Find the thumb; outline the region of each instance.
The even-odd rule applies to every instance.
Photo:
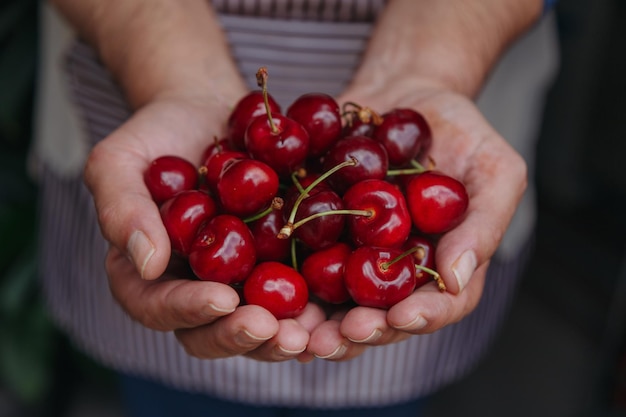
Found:
[[[477,268],[489,262],[499,245],[521,198],[526,188],[526,165],[518,155],[511,150],[506,157],[494,158],[487,163],[479,156],[476,163],[464,177],[470,201],[466,217],[460,225],[443,235],[438,243],[436,257],[437,268],[450,292],[455,294],[460,292],[466,287]],[[491,169],[484,169],[487,165]]]
[[[144,183],[143,174],[149,163],[147,157],[140,155],[116,137],[121,134],[117,131],[94,147],[88,158],[84,173],[85,182],[93,196],[101,231],[105,239],[129,257],[143,279],[155,279],[163,273],[169,261],[171,250],[169,238],[163,224],[157,207]]]

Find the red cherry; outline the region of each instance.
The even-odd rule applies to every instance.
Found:
[[[175,196],[163,203],[160,208],[160,212],[163,223],[170,238],[172,249],[180,255],[187,256],[195,238],[197,231],[201,224],[216,214],[217,210],[216,204],[210,196],[203,191],[195,190],[187,190],[179,193]]]
[[[244,283],[243,290],[244,298],[247,303],[261,306],[268,310],[278,319],[293,318],[302,313],[308,301],[309,294],[306,282],[302,276],[294,269],[281,263],[269,261],[257,264]]]
[[[250,156],[267,164],[281,176],[286,177],[303,166],[308,154],[309,144],[309,136],[305,129],[295,121],[279,114],[273,114],[269,116],[259,116],[251,121],[245,134],[245,146]]]
[[[207,158],[200,169],[202,176],[202,183],[209,191],[215,195],[218,193],[217,185],[224,169],[237,160],[244,159],[248,159],[249,157],[246,153],[238,151],[225,150],[223,151],[214,153]]]
[[[252,159],[240,159],[234,161],[223,170],[217,185],[219,199],[224,211],[242,217],[248,217],[259,212],[270,205],[272,200],[276,196],[279,185],[279,179],[276,173],[266,164],[260,161]]]
[[[260,115],[266,114],[266,111],[263,92],[259,90],[250,92],[239,100],[231,112],[227,122],[227,138],[233,149],[240,150],[244,150],[245,146],[244,142],[245,132],[250,122],[256,117]],[[271,111],[275,113],[280,113],[281,109],[277,102],[268,94],[268,101]]]
[[[382,117],[370,108],[361,106],[356,103],[348,102],[343,104],[343,115],[345,116],[346,122],[342,134],[343,137],[354,136],[364,136],[371,137],[373,133],[375,126],[382,123]]]
[[[423,115],[411,109],[405,108],[396,108],[382,116],[382,122],[373,129],[372,137],[383,144],[388,153],[389,163],[391,167],[401,167],[406,165],[411,161],[416,158],[421,151],[428,148],[431,142],[431,130],[426,120]]]
[[[344,230],[345,218],[344,214],[332,214],[333,211],[341,210],[345,207],[342,198],[333,191],[320,184],[309,192],[309,196],[303,199],[298,206],[295,218],[295,223],[319,214],[326,213],[329,214],[307,220],[301,225],[295,228],[293,236],[310,249],[317,250],[327,247],[338,241]],[[285,201],[285,207],[283,211],[285,223],[289,221],[289,215],[299,194],[291,192]]]
[[[237,217],[227,214],[222,214],[212,218],[199,229],[189,254],[189,265],[196,276],[202,280],[220,282],[226,284],[232,284],[244,281],[252,270],[256,262],[256,256],[253,236],[245,223]]]
[[[383,179],[386,177],[388,168],[388,160],[387,153],[382,144],[370,138],[363,136],[350,136],[342,139],[335,143],[324,158],[324,171],[327,171],[343,162],[353,159],[357,161],[356,165],[346,167],[336,172],[326,180],[340,194],[352,185],[362,180],[369,179]]]
[[[414,176],[408,181],[406,189],[407,201],[412,220],[415,227],[422,232],[428,234],[438,234],[447,232],[461,223],[469,205],[469,197],[463,183],[445,174],[434,171],[428,171]]]
[[[435,271],[435,253],[436,251],[435,244],[430,238],[412,233],[402,247],[405,250],[416,249],[412,254],[413,261],[418,267],[416,271],[416,287],[419,287],[432,280],[433,276],[425,270],[418,268],[420,267],[424,267]]]
[[[255,159],[263,161],[275,170],[279,176],[287,177],[303,166],[309,152],[309,135],[301,124],[290,118],[277,113],[273,113],[269,103],[269,96],[267,90],[267,82],[268,76],[266,67],[261,67],[256,74],[258,84],[262,89],[262,93],[265,98],[265,116],[258,116],[251,121],[245,133],[244,144],[249,154]]]
[[[301,96],[296,99],[287,110],[286,116],[301,124],[308,133],[310,142],[309,147],[309,157],[319,157],[325,154],[330,147],[340,136],[342,132],[342,121],[339,106],[332,96],[322,93],[309,93]]]
[[[403,251],[399,249],[363,246],[354,250],[347,259],[345,266],[345,284],[353,300],[359,305],[384,309],[389,308],[407,297],[414,291],[416,283],[415,274],[415,266],[410,256],[403,256]]]
[[[257,254],[257,261],[285,261],[290,256],[291,241],[287,239],[279,239],[278,235],[284,223],[283,214],[281,210],[271,210],[259,219],[253,221],[247,224],[255,239],[255,246]]]
[[[310,292],[318,297],[322,300],[332,304],[340,304],[349,301],[350,297],[344,281],[344,268],[346,261],[352,250],[350,246],[345,243],[339,242],[324,249],[312,253],[304,259],[300,268],[300,272],[306,281]]]
[[[357,246],[369,245],[387,247],[400,247],[406,240],[411,230],[412,224],[405,197],[397,187],[384,180],[368,179],[357,183],[347,190],[343,197],[345,208],[349,210],[362,210],[370,213],[369,216],[360,215],[348,216],[346,221],[350,237]]]
[[[219,141],[216,137],[212,143],[207,146],[203,152],[201,160],[206,161],[207,159],[215,154],[227,151],[231,151],[234,150],[231,145],[227,138],[219,139]]]
[[[152,161],[144,172],[144,182],[150,193],[153,200],[159,205],[182,191],[196,188],[198,181],[198,173],[196,167],[189,161],[181,157],[169,155],[159,157]]]
[[[344,126],[342,133],[342,137],[355,136],[364,136],[371,137],[373,133],[374,129],[374,125],[371,121],[369,122],[364,122],[359,119],[355,119]]]

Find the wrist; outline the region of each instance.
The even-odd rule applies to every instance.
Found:
[[[432,2],[417,0],[394,0],[389,3],[376,28],[356,79],[358,84],[369,84],[397,79],[421,79],[470,97],[475,96],[497,60],[510,43],[527,30],[541,15],[543,5],[541,0],[524,1],[516,0],[451,0],[444,2]]]
[[[202,0],[177,1],[173,0],[53,0],[81,36],[96,49],[101,60],[121,87],[131,107],[136,109],[162,96],[190,96],[212,94],[231,105],[247,90],[228,51],[227,42],[209,2]]]

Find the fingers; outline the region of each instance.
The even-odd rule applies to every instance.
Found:
[[[137,270],[142,278],[155,279],[163,273],[169,260],[171,252],[169,239],[163,226],[158,208],[152,199],[144,183],[142,174],[149,162],[145,156],[139,155],[132,148],[119,146],[114,141],[102,142],[94,148],[89,157],[85,171],[85,180],[93,195],[101,231],[105,239],[118,248],[127,252]]]
[[[155,279],[161,275],[167,266],[171,251],[169,239],[161,220],[157,205],[153,201],[144,182],[143,173],[153,159],[159,156],[170,154],[184,157],[195,163],[203,148],[218,129],[211,126],[222,126],[216,122],[212,125],[206,107],[202,109],[180,100],[154,102],[139,110],[123,125],[94,147],[87,160],[84,172],[85,182],[93,196],[101,231],[105,239],[120,250],[127,252],[143,279]]]
[[[353,342],[341,334],[340,329],[342,325],[342,321],[335,319],[331,319],[323,323],[315,329],[311,335],[307,351],[316,358],[334,361],[340,361],[349,360],[358,356],[367,349],[367,345]]]
[[[437,168],[463,182],[469,194],[469,205],[465,219],[462,223],[442,236],[437,245],[436,265],[450,293],[457,294],[467,286],[476,269],[491,258],[499,245],[527,186],[527,166],[522,157],[493,129],[470,100],[444,94],[432,99],[432,106],[427,113],[433,129],[433,135],[440,139],[433,142],[431,153]]]
[[[481,299],[487,268],[485,264],[476,270],[471,280],[463,292],[456,294],[439,291],[434,283],[428,284],[420,288],[407,298],[392,307],[387,313],[386,317],[388,325],[396,330],[412,334],[422,334],[435,332],[448,325],[458,322],[475,309]]]
[[[516,153],[506,147],[498,152],[496,145],[488,151],[475,153],[476,161],[469,166],[464,178],[464,182],[469,194],[470,202],[466,217],[460,225],[443,235],[437,245],[436,262],[438,270],[451,293],[455,294],[461,292],[467,286],[477,267],[481,266],[492,257],[501,241],[526,187],[526,165]]]
[[[255,349],[276,335],[279,329],[279,323],[269,312],[261,307],[253,305],[247,305],[238,308],[230,314],[208,325],[187,329],[180,329],[175,331],[176,336],[189,355],[203,359],[210,359],[242,355]]]
[[[476,308],[482,294],[486,270],[486,264],[478,269],[466,289],[460,294],[455,295],[447,292],[441,292],[433,282],[417,290],[410,296],[387,310],[364,307],[356,307],[348,311],[343,317],[326,321],[311,333],[308,351],[317,358],[334,361],[343,361],[352,359],[360,355],[370,346],[380,346],[404,340],[416,334],[432,333],[460,320]]]
[[[201,358],[219,358],[237,355],[245,355],[262,361],[281,361],[297,358],[304,362],[311,359],[304,352],[309,341],[309,334],[326,319],[323,310],[315,304],[309,303],[301,315],[294,319],[278,320],[264,308],[252,305],[238,307],[239,301],[236,291],[229,286],[219,283],[176,278],[168,273],[156,280],[149,281],[140,279],[132,264],[119,249],[112,247],[107,257],[106,264],[112,294],[121,306],[133,319],[154,330],[165,331],[174,330],[177,338],[190,355]]]
[[[239,298],[235,290],[224,284],[186,279],[175,279],[167,274],[157,280],[151,281],[141,280],[133,265],[119,249],[111,246],[106,261],[106,268],[109,278],[109,283],[113,296],[124,310],[135,320],[152,329],[163,331],[167,331],[180,328],[189,328],[213,322],[218,318],[232,313],[239,304]]]
[[[208,325],[190,329],[176,330],[176,336],[189,354],[201,358],[216,358],[243,355],[257,360],[277,362],[297,358],[302,361],[306,361],[301,357],[306,348],[309,341],[310,327],[315,327],[325,319],[322,310],[311,302],[301,315],[293,319],[276,320],[273,315],[263,308],[255,305],[240,306],[235,312]]]

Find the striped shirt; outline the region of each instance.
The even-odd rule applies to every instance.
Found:
[[[478,307],[462,321],[433,334],[416,336],[396,344],[369,349],[356,359],[340,363],[318,360],[305,365],[297,362],[265,363],[242,357],[213,360],[202,360],[188,356],[171,332],[158,332],[143,327],[129,318],[112,298],[103,266],[107,245],[99,231],[92,199],[79,174],[60,176],[42,157],[41,188],[41,278],[50,311],[57,322],[80,348],[104,365],[116,370],[154,379],[180,389],[206,393],[236,401],[265,405],[334,407],[386,405],[426,395],[465,375],[487,351],[504,319],[517,285],[524,258],[524,243],[517,245],[510,256],[495,258],[489,268],[484,294]],[[272,93],[284,106],[302,93],[316,90],[336,95],[346,85],[358,64],[376,16],[384,6],[383,0],[296,0],[286,1],[254,0],[214,0],[214,4],[230,42],[237,65],[252,87],[256,84],[253,75],[260,64],[272,65]],[[67,85],[76,106],[67,111],[77,111],[88,145],[92,146],[125,121],[131,114],[121,92],[89,46],[76,41],[67,53],[65,64]],[[519,141],[532,149],[534,131],[524,131]],[[538,80],[520,86],[522,92],[529,92]],[[539,81],[549,76],[551,66],[545,65]],[[532,100],[520,101],[530,108],[538,104]],[[521,234],[516,240],[528,242],[528,235]],[[524,225],[531,230],[532,222],[527,219]],[[533,46],[536,65],[538,53]]]

